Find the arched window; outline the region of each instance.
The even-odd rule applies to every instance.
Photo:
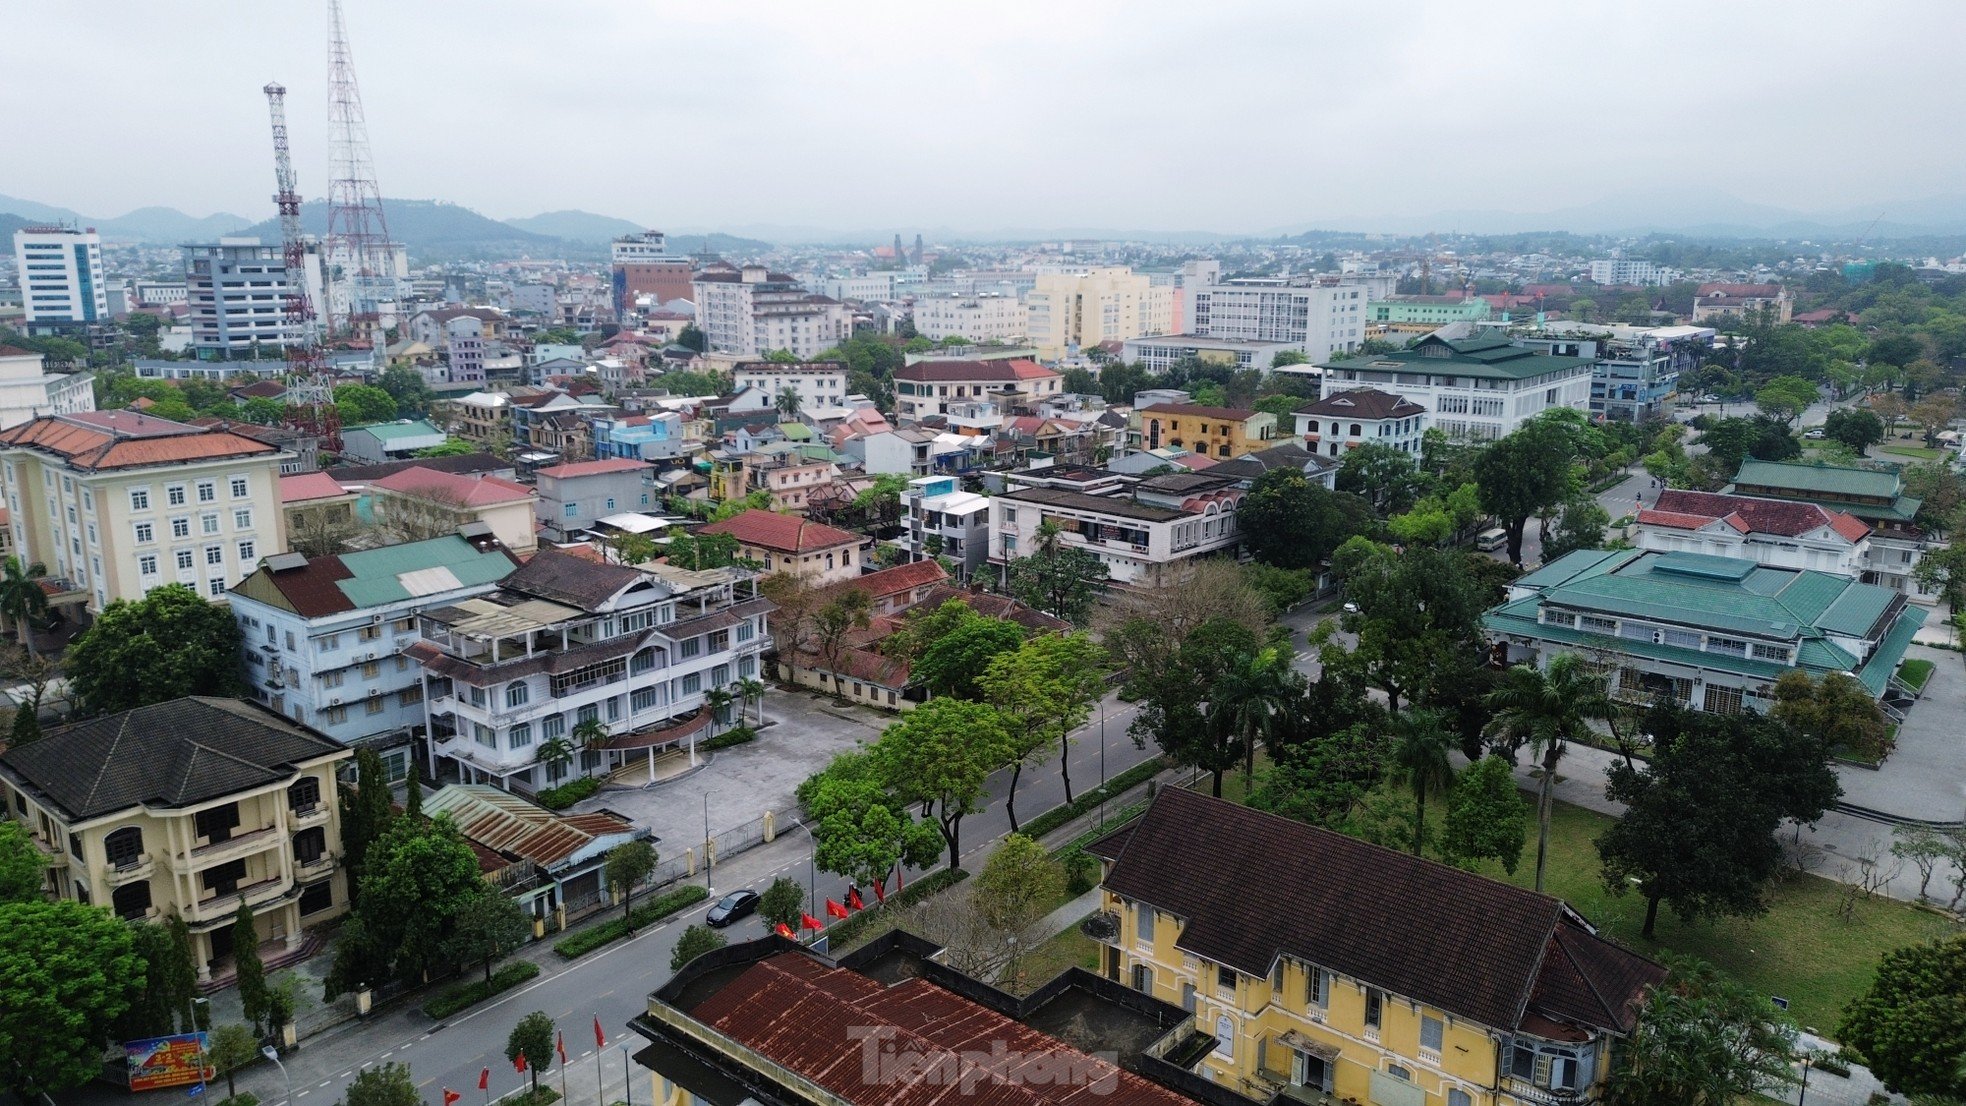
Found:
[[[317,826],[305,829],[294,835],[292,840],[295,860],[302,865],[310,864],[320,859],[326,852],[325,830]]]
[[[1448,1090],[1446,1098],[1448,1106],[1472,1106],[1471,1096],[1466,1092],[1457,1088]]]
[[[656,663],[655,650],[651,648],[642,650],[633,655],[630,664],[630,675],[639,675],[652,670]]]
[[[1362,437],[1362,429],[1361,424],[1354,423],[1350,425],[1350,436],[1355,437]]]
[[[529,688],[523,681],[516,681],[509,684],[505,690],[506,707],[511,708],[526,704],[529,700]]]
[[[132,867],[138,864],[143,850],[142,830],[134,826],[127,826],[110,833],[105,840],[105,848],[109,864],[116,868]]]
[[[1234,1027],[1231,1019],[1226,1013],[1218,1016],[1216,1023],[1216,1044],[1215,1051],[1217,1055],[1232,1057],[1234,1053]]]
[[[1390,1065],[1388,1069],[1387,1074],[1392,1077],[1404,1081],[1411,1081],[1411,1074],[1409,1070],[1399,1065]]]
[[[317,777],[305,776],[295,781],[287,790],[290,809],[297,811],[310,811],[319,804],[321,796],[320,783]]]
[[[112,908],[118,916],[127,920],[134,920],[143,918],[152,904],[150,888],[147,880],[138,880],[115,888],[112,893]]]

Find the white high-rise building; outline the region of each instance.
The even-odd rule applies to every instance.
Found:
[[[776,350],[787,350],[801,360],[810,360],[852,337],[852,313],[836,299],[810,292],[786,274],[769,272],[764,266],[746,266],[739,270],[726,265],[707,268],[693,277],[697,326],[703,331],[710,351],[754,359]]]
[[[1167,334],[1173,325],[1175,289],[1171,286],[1155,286],[1148,275],[1134,273],[1127,266],[1078,268],[1070,267],[1041,271],[1025,301],[1029,338],[1042,358],[1059,359],[1074,351],[1142,336]]]
[[[92,229],[83,230],[54,226],[34,226],[16,230],[13,241],[27,324],[86,323],[109,319],[110,313],[103,267],[100,236]]]
[[[1293,343],[1315,363],[1354,349],[1365,336],[1367,292],[1359,286],[1321,283],[1295,286],[1281,279],[1234,280],[1201,288],[1194,294],[1195,316],[1191,323],[1192,333],[1207,338]]]
[[[1023,338],[1027,330],[1025,306],[1014,296],[983,293],[974,295],[949,294],[918,297],[914,305],[914,324],[919,335],[937,341],[952,337],[961,337],[976,341],[1011,341]]]
[[[276,357],[299,336],[286,321],[287,267],[281,244],[265,244],[255,237],[225,237],[212,244],[183,245],[187,296],[194,348],[201,359],[223,359],[249,353],[256,345],[266,357]],[[317,252],[309,250],[310,270],[306,275],[310,298],[321,295]]]
[[[1671,283],[1674,275],[1671,270],[1663,269],[1648,261],[1618,258],[1593,260],[1590,264],[1589,273],[1592,282],[1601,285],[1622,285],[1655,286]]]

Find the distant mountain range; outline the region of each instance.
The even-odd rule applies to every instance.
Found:
[[[607,243],[616,237],[640,233],[648,228],[630,221],[578,210],[561,210],[528,217],[502,220],[505,225],[530,233],[544,235],[574,241],[594,243]]]
[[[168,207],[144,207],[115,218],[96,218],[85,216],[72,210],[8,196],[0,195],[0,212],[17,216],[27,223],[65,223],[83,227],[93,227],[106,238],[165,244],[212,237],[234,231],[248,223],[250,219],[227,213],[219,213],[200,218]]]

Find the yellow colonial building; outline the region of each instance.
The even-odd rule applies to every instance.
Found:
[[[333,918],[348,907],[335,772],[351,750],[235,699],[188,697],[102,717],[52,731],[37,741],[0,753],[0,815],[21,821],[44,856],[50,896],[104,906],[131,922],[177,915],[190,929],[199,981],[229,974],[233,920],[242,902],[253,908],[260,940],[299,950],[306,926]]]
[[[1090,847],[1104,862],[1103,909],[1094,928],[1104,933],[1103,974],[1193,1013],[1196,1029],[1217,1042],[1198,1070],[1216,1084],[1261,1103],[1280,1095],[1309,1103],[1346,1100],[1390,1106],[1585,1106],[1598,1100],[1613,1041],[1630,1032],[1643,991],[1665,975],[1659,965],[1608,943],[1561,900],[1183,789],[1163,789],[1143,818]]]
[[[1269,448],[1275,444],[1277,436],[1276,416],[1268,412],[1182,403],[1160,403],[1142,408],[1133,415],[1130,431],[1131,444],[1138,449],[1180,448],[1218,461],[1232,459]]]

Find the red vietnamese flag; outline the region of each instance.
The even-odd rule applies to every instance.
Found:
[[[846,904],[849,909],[857,911],[864,909],[864,901],[856,887],[851,887],[847,897]]]
[[[488,1090],[489,1071],[489,1067],[485,1067],[481,1071],[480,1079],[478,1083],[479,1089],[484,1090]]]
[[[875,884],[874,889],[877,901],[884,902],[885,898],[885,875],[881,880]]]
[[[825,910],[828,915],[837,918],[844,919],[849,916],[849,912],[845,906],[829,898],[825,903]]]
[[[461,1099],[461,1094],[445,1087],[442,1093],[443,1106],[450,1106]]]
[[[517,1073],[524,1074],[527,1070],[527,1060],[524,1052],[519,1052],[513,1062]]]
[[[788,926],[782,922],[776,924],[774,928],[774,932],[781,937],[788,939],[795,939],[795,932]]]
[[[601,1023],[597,1014],[594,1018],[593,1027],[597,1050],[605,1047],[606,1042]]]
[[[809,914],[801,914],[801,928],[805,929],[818,930],[823,929],[824,925],[820,921]]]
[[[556,1051],[560,1061],[563,1066],[567,1063],[567,1056],[564,1044],[564,1033],[559,1031],[556,1035]]]

